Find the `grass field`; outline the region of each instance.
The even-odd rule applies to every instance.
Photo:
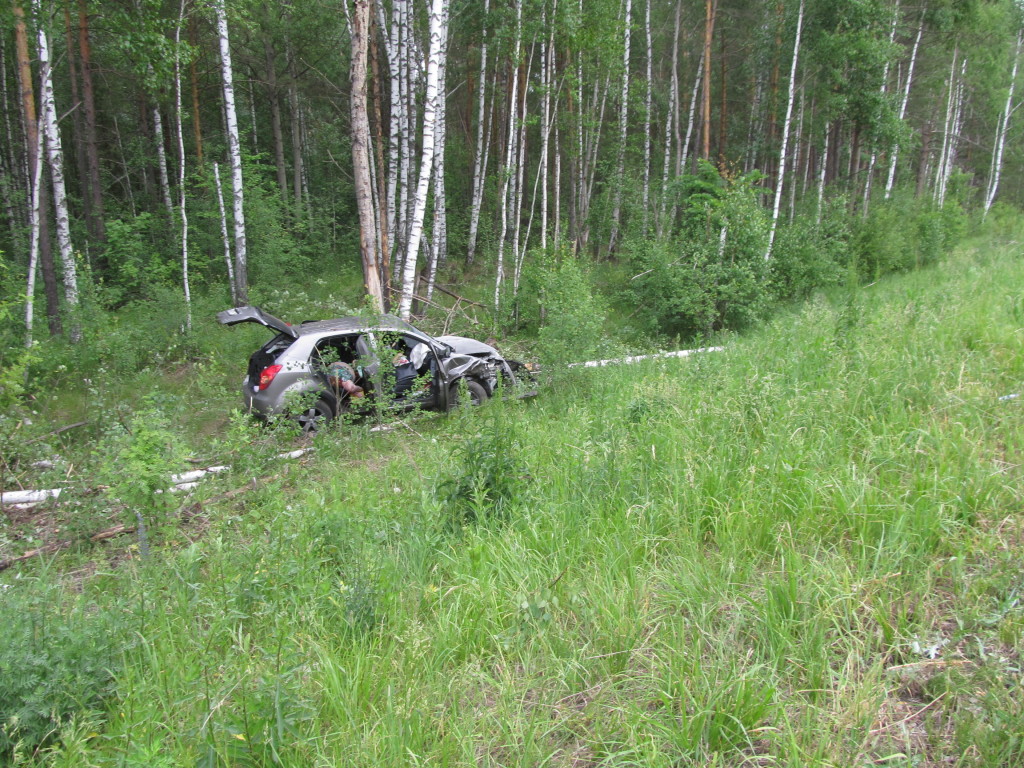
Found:
[[[281,445],[236,449],[234,471],[186,501],[187,522],[154,507],[149,542],[125,538],[0,573],[0,622],[9,641],[0,647],[1,710],[7,719],[0,741],[11,765],[94,766],[776,766],[1010,766],[1024,764],[1022,463],[1024,396],[1024,264],[1016,247],[967,249],[938,267],[805,303],[714,355],[553,374],[539,397],[408,422],[385,434],[350,425],[322,434],[302,464],[272,458]],[[219,445],[253,436],[238,424],[223,428]],[[250,492],[222,496],[261,477]]]

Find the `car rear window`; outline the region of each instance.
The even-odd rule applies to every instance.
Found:
[[[263,369],[274,363],[277,357],[290,346],[293,341],[290,337],[284,334],[278,334],[252,354],[249,361],[248,376],[250,380],[255,380]]]

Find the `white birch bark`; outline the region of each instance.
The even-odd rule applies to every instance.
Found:
[[[647,229],[649,200],[650,194],[651,148],[652,139],[651,134],[652,111],[653,65],[653,55],[651,21],[651,0],[646,0],[645,11],[646,63],[646,84],[644,130],[644,162],[643,173],[642,206],[645,234]]]
[[[873,149],[870,156],[864,187],[862,203],[862,217],[867,218],[869,211],[869,204],[875,165],[877,160],[877,152]],[[890,48],[894,44],[897,24],[899,17],[899,0],[894,6],[889,38]],[[880,88],[880,92],[883,98],[887,92],[890,66],[890,60],[887,58],[883,68],[882,82]]]
[[[1002,168],[1004,151],[1010,118],[1013,111],[1013,99],[1024,30],[1018,32],[1017,36],[1010,82],[1008,89],[1007,98],[997,130],[995,150],[994,149],[992,169],[984,206],[983,217],[986,216],[993,204],[999,185]]]
[[[169,219],[174,221],[174,208],[170,188],[168,167],[164,142],[164,133],[161,113],[159,107],[155,105],[152,108],[152,118],[154,123],[155,145],[158,163],[158,176],[162,199]]]
[[[944,205],[949,180],[956,163],[963,120],[963,108],[965,97],[965,80],[968,61],[966,55],[962,61],[960,74],[955,84],[952,119],[947,128],[949,134],[944,161],[941,172],[941,177],[937,185],[939,191],[938,202],[940,206]]]
[[[447,252],[447,231],[445,181],[446,105],[446,82],[449,20],[448,16],[449,10],[446,3],[443,9],[442,30],[442,50],[440,56],[438,79],[438,94],[437,125],[433,164],[433,180],[434,196],[432,237],[426,294],[428,302],[432,299],[437,270],[445,263]]]
[[[673,134],[678,145],[681,141],[679,122],[679,75],[678,70],[679,48],[681,21],[681,3],[676,3],[672,54],[671,75],[669,97],[666,119],[660,207],[657,223],[657,233],[659,237],[664,233],[665,221],[667,212],[670,160]]]
[[[801,146],[803,134],[805,106],[805,89],[801,84],[797,122],[795,131],[794,150],[792,158],[793,179],[789,190],[788,213],[789,222],[792,223],[795,217],[796,193],[802,150]]]
[[[901,123],[905,117],[915,64],[924,27],[924,11],[922,10],[921,18],[919,23],[915,41],[913,45],[902,95],[899,116]],[[889,200],[894,184],[895,174],[899,151],[899,144],[894,144],[890,154],[889,167],[884,199]]]
[[[63,166],[63,156],[54,97],[52,73],[49,50],[49,44],[40,13],[40,0],[33,0],[33,7],[40,21],[37,33],[37,42],[41,76],[42,106],[41,118],[45,135],[47,155],[50,166],[56,225],[57,239],[62,261],[65,300],[69,308],[75,308],[79,302],[76,267],[73,250]],[[73,322],[70,336],[73,343],[81,340],[81,330],[78,322]]]
[[[821,156],[818,182],[817,199],[816,226],[820,226],[823,213],[823,204],[825,181],[830,140],[831,122],[826,122],[824,129],[824,142]]]
[[[796,74],[803,22],[804,2],[800,0],[797,19],[795,39],[790,72],[789,92],[782,136],[782,142],[780,151],[779,170],[775,193],[772,221],[769,231],[769,237],[768,246],[764,257],[766,261],[771,259],[774,240],[776,232],[783,190],[787,156],[787,151],[789,134],[796,89]]]
[[[524,176],[526,164],[527,124],[528,103],[526,97],[532,73],[535,45],[533,44],[527,57],[528,65],[520,86],[518,127],[516,145],[516,169],[514,185],[512,218],[513,222],[513,232],[512,251],[514,256],[513,273],[513,297],[517,296],[521,269],[529,234],[521,241],[522,214],[525,196],[525,187]],[[531,221],[536,199],[536,186],[530,211]]]
[[[178,21],[175,30],[175,44],[174,77],[176,121],[176,135],[178,155],[178,171],[179,205],[181,233],[182,283],[186,314],[185,325],[187,332],[192,330],[192,311],[189,272],[189,247],[188,242],[189,228],[186,205],[185,168],[185,155],[182,125],[183,119],[181,89],[180,55],[181,47],[180,35],[185,13],[185,0],[180,0]]]
[[[500,309],[500,293],[504,275],[504,249],[508,228],[509,187],[513,173],[512,164],[514,156],[517,130],[519,60],[521,53],[522,11],[522,0],[516,0],[516,24],[514,56],[513,61],[512,101],[510,113],[509,130],[503,174],[503,186],[501,198],[501,231],[498,243],[494,297],[495,313]]]
[[[620,98],[619,131],[619,142],[616,165],[615,187],[611,227],[606,253],[611,254],[616,247],[621,219],[621,209],[624,180],[627,133],[628,126],[629,70],[631,32],[631,0],[624,0],[623,76]]]
[[[694,128],[698,94],[703,80],[704,62],[703,56],[699,62],[697,71],[691,96],[686,133],[685,138],[680,148],[680,162],[677,168],[677,175],[683,172],[686,167],[688,161],[690,144]]]
[[[956,76],[956,68],[959,52],[956,46],[953,53],[948,81],[947,101],[943,127],[943,138],[933,192],[933,197],[940,207],[944,201],[945,192],[943,184],[945,178],[954,117],[957,85]]]
[[[541,44],[541,87],[543,95],[541,117],[541,154],[539,163],[538,176],[541,182],[541,249],[547,249],[548,209],[548,165],[551,98],[551,72],[548,58],[553,49],[554,24],[548,25],[547,20],[547,6],[545,1],[543,5],[542,28],[547,28],[551,30],[550,39],[544,38]]]
[[[247,267],[247,248],[244,215],[244,193],[239,134],[235,104],[232,66],[225,4],[225,0],[214,0],[213,5],[216,17],[221,65],[222,85],[229,154],[232,174],[232,188],[235,258],[236,301],[242,304],[248,302]]]
[[[442,65],[441,58],[446,31],[444,27],[446,0],[432,0],[430,11],[430,44],[426,75],[426,88],[420,169],[403,271],[402,288],[399,310],[400,317],[405,320],[410,319],[416,274],[417,256],[422,236],[422,229],[433,162],[438,104],[438,89],[439,71]]]
[[[485,0],[483,13],[484,17],[481,46],[477,104],[477,137],[474,163],[472,197],[466,261],[467,265],[472,265],[475,256],[480,215],[489,149],[490,124],[488,124],[487,143],[486,148],[484,131],[488,40],[487,18],[489,11],[489,0]]]
[[[42,179],[43,155],[43,142],[41,138],[36,142],[34,174],[30,180],[30,252],[26,288],[25,322],[26,326],[26,337],[25,342],[26,348],[31,348],[33,341],[34,309],[34,301],[37,266],[39,258],[40,236],[41,221],[40,216],[40,206],[41,202],[40,191]],[[41,124],[36,134],[41,137],[42,133]],[[42,122],[41,115],[38,122]]]
[[[238,306],[237,287],[235,280],[231,246],[223,197],[223,193],[218,163],[213,164],[215,186],[218,205],[221,235],[225,261],[233,306]]]

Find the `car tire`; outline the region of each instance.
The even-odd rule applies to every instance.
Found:
[[[314,404],[294,416],[302,435],[308,435],[315,434],[334,418],[335,414],[330,404],[324,399],[320,398]]]
[[[480,382],[473,379],[468,378],[458,380],[451,385],[449,389],[448,405],[450,410],[454,409],[459,407],[460,392],[461,384],[465,382],[466,389],[470,398],[470,405],[475,406],[479,405],[486,401],[489,397],[486,389]]]

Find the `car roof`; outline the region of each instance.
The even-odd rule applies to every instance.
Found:
[[[375,331],[407,333],[411,332],[421,335],[426,335],[408,323],[395,316],[386,314],[377,316],[350,316],[333,319],[307,322],[302,323],[297,329],[299,335],[308,335],[328,333],[342,333]]]

